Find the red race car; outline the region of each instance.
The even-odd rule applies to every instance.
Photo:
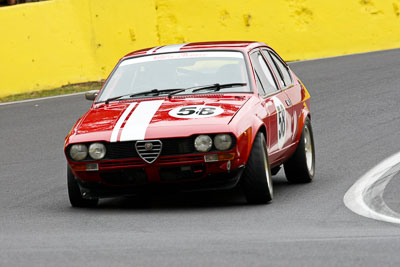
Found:
[[[99,198],[137,194],[157,190],[176,190],[185,191],[227,189],[240,185],[249,203],[267,203],[273,199],[273,185],[271,176],[276,174],[283,164],[287,180],[296,183],[307,183],[313,179],[315,167],[315,157],[310,115],[310,95],[300,80],[273,49],[260,42],[237,42],[212,42],[181,44],[156,47],[133,52],[122,58],[112,72],[101,90],[86,93],[86,99],[94,101],[89,111],[79,119],[65,139],[64,151],[68,162],[67,177],[70,202],[74,207],[87,207],[97,205]]]

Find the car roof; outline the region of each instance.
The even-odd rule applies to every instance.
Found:
[[[220,41],[216,42],[203,42],[187,43],[170,45],[153,47],[134,51],[130,53],[123,57],[123,58],[147,54],[158,54],[172,52],[186,51],[207,50],[231,50],[238,51],[247,52],[255,48],[260,46],[264,46],[269,47],[264,43],[260,42],[248,41]]]

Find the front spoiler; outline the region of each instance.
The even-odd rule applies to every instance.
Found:
[[[228,190],[234,188],[239,182],[245,166],[243,166],[228,173],[209,174],[206,178],[197,181],[174,183],[162,183],[128,186],[107,186],[100,182],[85,182],[77,180],[79,186],[83,197],[87,199],[100,198],[105,198],[137,195],[142,194],[155,194],[165,192],[190,192],[201,191],[224,190]]]

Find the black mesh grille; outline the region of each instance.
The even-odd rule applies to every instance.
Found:
[[[194,138],[178,138],[174,139],[165,139],[160,141],[163,143],[163,148],[161,154],[163,156],[170,155],[189,154],[195,152],[194,143]]]
[[[139,157],[136,151],[135,146],[135,142],[117,142],[115,143],[107,143],[106,146],[107,151],[106,155],[106,159],[114,159],[133,158],[137,158]]]

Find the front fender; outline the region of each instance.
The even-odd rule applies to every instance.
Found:
[[[261,119],[256,116],[252,116],[254,117],[248,119],[247,122],[246,126],[247,128],[242,130],[237,136],[237,149],[239,157],[240,157],[243,164],[246,164],[251,152],[252,147],[256,136],[259,131],[262,131],[266,137],[267,139],[266,132],[266,127],[262,121]]]

